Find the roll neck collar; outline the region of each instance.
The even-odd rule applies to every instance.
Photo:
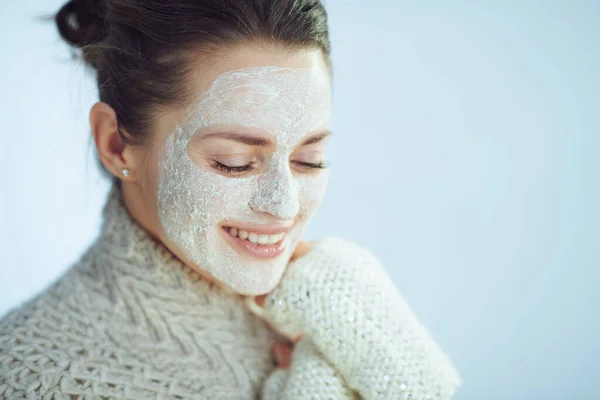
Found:
[[[220,307],[238,312],[242,309],[246,312],[262,319],[264,310],[257,306],[253,297],[241,295],[230,289],[223,288],[205,279],[192,268],[179,259],[162,243],[152,238],[146,229],[133,219],[125,205],[120,184],[113,183],[102,211],[103,217],[102,227],[94,253],[105,271],[118,280],[124,279],[145,287],[148,292],[158,296],[166,297],[171,296],[180,298],[182,303],[194,308],[200,304],[220,304]]]
[[[124,257],[136,257],[142,255],[149,256],[162,264],[169,265],[178,268],[186,268],[187,266],[172,253],[165,245],[151,237],[148,231],[139,224],[130,214],[125,204],[120,183],[114,182],[110,190],[106,201],[102,211],[103,219],[101,234],[102,239],[110,245],[112,254]]]
[[[251,297],[243,296],[206,280],[192,268],[179,259],[163,244],[153,239],[145,229],[133,219],[124,203],[120,185],[113,183],[102,211],[103,219],[100,235],[81,260],[71,271],[71,277],[78,285],[67,285],[74,301],[80,304],[88,302],[95,315],[110,315],[115,320],[107,324],[135,324],[136,328],[109,330],[114,342],[131,342],[131,332],[144,332],[143,335],[153,335],[152,340],[158,342],[173,342],[173,338],[182,332],[195,332],[199,335],[211,335],[211,330],[239,334],[241,343],[249,337],[258,348],[268,349],[270,341],[282,338],[267,325],[249,305]],[[81,287],[80,291],[72,290],[74,286]]]
[[[119,263],[110,263],[121,269],[120,273],[137,276],[145,281],[149,281],[162,285],[191,286],[189,285],[201,286],[205,289],[232,297],[243,297],[235,293],[220,287],[206,280],[193,269],[178,258],[162,243],[152,237],[147,230],[143,227],[131,216],[124,202],[121,186],[118,182],[114,182],[111,187],[105,204],[102,211],[103,219],[99,241],[99,247],[104,256],[119,258]]]

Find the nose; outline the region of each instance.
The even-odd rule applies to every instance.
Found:
[[[257,190],[249,203],[250,208],[255,211],[268,213],[281,220],[290,220],[295,218],[299,211],[298,189],[295,184],[291,171],[282,171],[284,172],[267,174],[259,178]]]

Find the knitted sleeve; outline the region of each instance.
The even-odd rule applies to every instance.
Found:
[[[302,332],[304,343],[294,350],[286,389],[291,381],[302,382],[309,390],[315,378],[308,369],[304,352],[312,354],[315,364],[328,365],[343,376],[344,383],[366,400],[395,399],[430,400],[449,400],[463,382],[450,360],[423,325],[419,322],[377,259],[371,252],[352,243],[338,238],[327,238],[314,244],[310,252],[290,264],[277,288],[268,295],[265,302],[264,316],[273,326],[291,338]],[[276,370],[279,376],[268,378],[283,380],[282,372]]]
[[[323,356],[308,337],[303,337],[294,347],[291,364],[289,369],[276,368],[263,384],[262,395],[262,400],[295,400],[324,399],[347,400],[360,400],[359,395],[349,388],[340,374]]]

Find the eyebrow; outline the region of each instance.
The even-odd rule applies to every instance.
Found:
[[[225,132],[218,132],[204,135],[201,139],[205,139],[215,137],[222,138],[245,144],[255,146],[261,146],[263,147],[270,146],[274,143],[268,139],[258,137],[254,136],[235,133]],[[319,134],[312,136],[301,143],[300,146],[303,146],[320,142],[321,141],[331,135],[331,131],[327,130],[319,133]]]
[[[317,143],[332,135],[331,131],[327,130],[323,131],[318,134],[311,137],[302,142],[300,146],[303,146],[311,144]]]
[[[269,146],[273,143],[270,140],[254,136],[247,135],[227,132],[216,132],[218,133],[213,133],[202,136],[202,139],[206,139],[214,137],[222,138],[254,146]]]

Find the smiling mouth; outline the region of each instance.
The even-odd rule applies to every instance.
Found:
[[[263,234],[244,230],[231,227],[223,227],[231,236],[236,237],[242,240],[246,240],[253,244],[264,245],[270,245],[278,243],[285,237],[286,233],[282,232],[277,234]]]
[[[229,226],[223,226],[222,228],[229,243],[240,253],[245,256],[249,256],[260,259],[269,259],[277,257],[283,253],[286,247],[287,240],[287,232],[283,232],[267,234],[263,233],[249,231]]]

